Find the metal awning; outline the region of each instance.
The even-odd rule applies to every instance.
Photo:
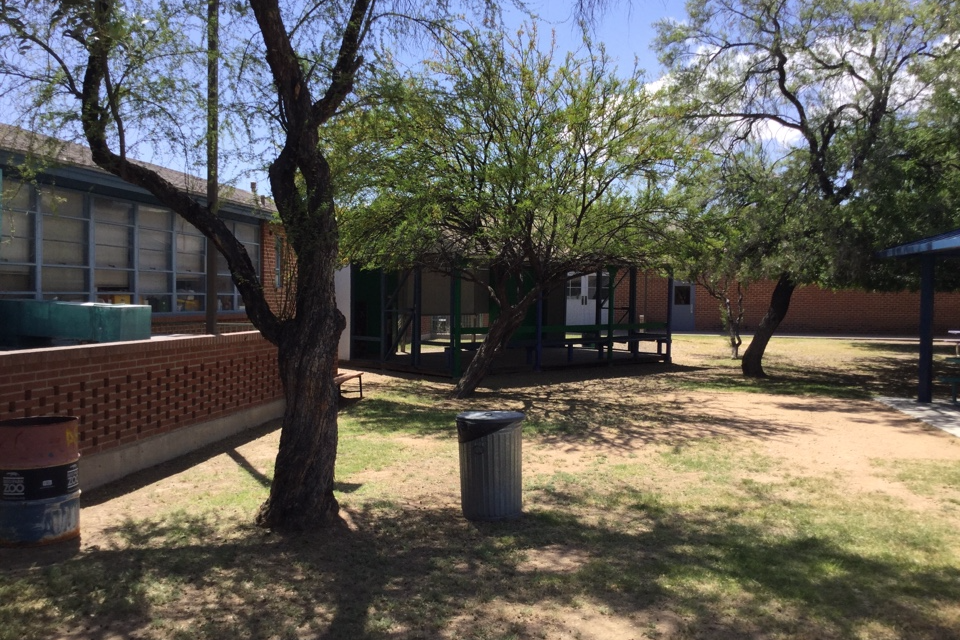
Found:
[[[925,255],[935,255],[939,257],[960,256],[960,229],[956,230],[878,251],[875,255],[880,258],[898,258],[913,257]]]
[[[960,229],[885,249],[874,254],[879,258],[919,258],[921,266],[920,309],[919,336],[920,340],[919,359],[918,402],[927,403],[932,402],[933,323],[935,276],[935,263],[937,259],[960,256]]]

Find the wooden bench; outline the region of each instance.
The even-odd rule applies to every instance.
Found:
[[[960,356],[960,338],[942,338],[941,341],[948,344],[952,344],[955,348],[956,356]]]
[[[363,397],[362,384],[362,378],[363,372],[344,372],[346,373],[341,373],[334,377],[334,381],[340,391],[342,396],[342,384],[347,381],[354,379],[357,379],[359,387],[359,395],[361,399]]]
[[[658,322],[645,323],[623,323],[611,325],[549,325],[542,328],[543,333],[554,335],[542,338],[542,346],[546,348],[553,347],[567,347],[567,361],[572,361],[574,347],[578,346],[597,349],[601,359],[605,351],[613,350],[615,344],[625,344],[636,358],[639,354],[637,347],[644,342],[655,342],[657,346],[657,356],[665,356],[664,347],[669,355],[670,336],[665,332],[667,324]],[[512,345],[526,347],[528,365],[531,361],[533,352],[536,348],[536,340],[533,336],[534,328],[524,327],[515,335],[522,337],[512,341]],[[611,330],[615,332],[612,336],[608,334]],[[570,336],[575,332],[580,336]]]
[[[606,338],[599,338],[595,336],[583,336],[581,337],[551,338],[546,338],[542,340],[541,346],[545,348],[562,347],[567,347],[567,358],[568,362],[572,362],[573,356],[573,350],[575,346],[580,346],[590,348],[597,348],[601,350],[606,346],[608,342]],[[531,364],[536,350],[536,343],[534,340],[526,339],[521,341],[516,342],[517,346],[523,346],[526,350],[526,356],[527,364]]]
[[[954,404],[957,404],[958,386],[960,383],[960,376],[940,376],[938,379],[939,382],[951,385],[952,391],[952,400]]]
[[[624,343],[631,347],[639,344],[643,342],[656,342],[658,355],[664,355],[664,347],[671,343],[671,338],[668,334],[650,333],[635,333],[625,336],[613,336],[613,343]],[[636,353],[635,349],[630,350]]]

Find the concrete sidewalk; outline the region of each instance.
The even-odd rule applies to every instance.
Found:
[[[876,400],[909,416],[920,420],[932,426],[942,430],[956,437],[960,437],[960,406],[956,405],[949,401],[935,401],[931,403],[920,403],[913,399],[905,398],[877,397]]]

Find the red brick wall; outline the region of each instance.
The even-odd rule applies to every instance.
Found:
[[[262,257],[261,272],[261,279],[267,300],[274,312],[283,317],[292,314],[294,305],[295,281],[293,274],[295,263],[295,258],[292,254],[292,250],[288,245],[281,265],[285,275],[284,286],[280,289],[276,288],[277,244],[278,237],[285,240],[284,229],[279,223],[263,222],[261,228],[262,243],[261,248]]]
[[[667,318],[667,280],[654,273],[647,273],[640,271],[637,275],[637,291],[636,296],[637,314],[643,317],[644,322],[665,322]],[[628,270],[624,269],[618,272],[615,279],[616,285],[614,294],[615,322],[627,322],[630,296],[630,280]]]
[[[187,334],[207,334],[205,320],[202,316],[189,315],[185,316],[181,314],[175,317],[151,315],[151,335],[155,336],[162,335]],[[256,330],[245,313],[226,315],[221,312],[218,316],[218,329],[220,333],[233,333],[251,331]]]
[[[797,288],[793,294],[788,314],[778,331],[815,334],[868,334],[915,335],[919,326],[919,294],[912,292],[885,293],[850,290],[835,291],[809,286]],[[640,272],[637,276],[637,310],[648,321],[667,321],[667,279],[657,274]],[[770,280],[752,283],[745,292],[744,331],[753,331],[767,310],[775,283]],[[960,293],[937,293],[935,300],[934,332],[944,334],[949,329],[960,329]],[[696,288],[694,307],[696,330],[720,330],[722,326],[718,301],[710,296],[699,284]],[[625,275],[616,288],[615,299],[618,322],[629,302],[629,278]]]
[[[777,331],[784,332],[827,334],[888,334],[915,335],[919,327],[919,294],[910,292],[885,293],[850,290],[832,291],[813,286],[797,288],[792,297],[788,314]],[[771,281],[761,281],[750,285],[745,293],[744,331],[753,331],[767,310],[775,283]],[[934,333],[944,333],[948,330],[960,328],[960,293],[937,293],[935,300]],[[721,329],[719,303],[698,285],[695,296],[695,325],[697,330]]]
[[[226,416],[254,406],[282,399],[282,388],[278,377],[276,348],[255,332],[215,336],[205,336],[5,352],[0,352],[0,417],[5,419],[52,414],[77,416],[80,420],[80,446],[82,455],[99,452],[155,435]]]

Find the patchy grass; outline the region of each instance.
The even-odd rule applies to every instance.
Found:
[[[960,512],[960,464],[954,461],[881,460],[877,460],[873,463],[888,476],[905,484],[911,491],[937,501],[944,509],[956,513]]]
[[[946,639],[960,635],[960,461],[889,458],[872,462],[883,491],[852,490],[849,476],[830,467],[805,467],[800,454],[764,447],[770,440],[808,438],[805,430],[753,419],[740,410],[717,416],[693,404],[710,389],[765,391],[781,399],[812,395],[827,402],[895,388],[890,376],[911,361],[910,352],[846,342],[799,340],[771,353],[769,372],[792,383],[735,387],[736,364],[723,357],[721,340],[685,336],[677,345],[678,366],[668,372],[620,379],[601,371],[587,381],[560,373],[550,385],[510,380],[471,403],[528,411],[524,445],[525,516],[514,522],[469,523],[460,516],[453,415],[469,407],[446,398],[446,385],[397,379],[366,385],[370,397],[342,411],[337,487],[346,522],[333,530],[281,537],[251,525],[269,484],[277,438],[275,430],[217,447],[188,463],[128,484],[129,490],[92,492],[83,511],[98,533],[73,555],[48,548],[0,553],[0,640],[113,637],[155,639],[605,638]],[[818,381],[830,376],[834,387],[856,386],[856,395],[822,391]]]
[[[773,338],[765,352],[764,367],[767,377],[758,379],[744,378],[740,373],[740,361],[732,359],[722,340],[716,336],[686,335],[675,339],[675,354],[686,363],[699,365],[694,371],[679,378],[678,383],[682,388],[817,396],[847,399],[868,398],[877,395],[901,396],[915,394],[917,375],[918,343],[910,342],[792,338]],[[952,355],[951,347],[937,345],[935,349],[939,355]],[[947,368],[940,361],[937,368]],[[745,341],[741,353],[749,344]]]

